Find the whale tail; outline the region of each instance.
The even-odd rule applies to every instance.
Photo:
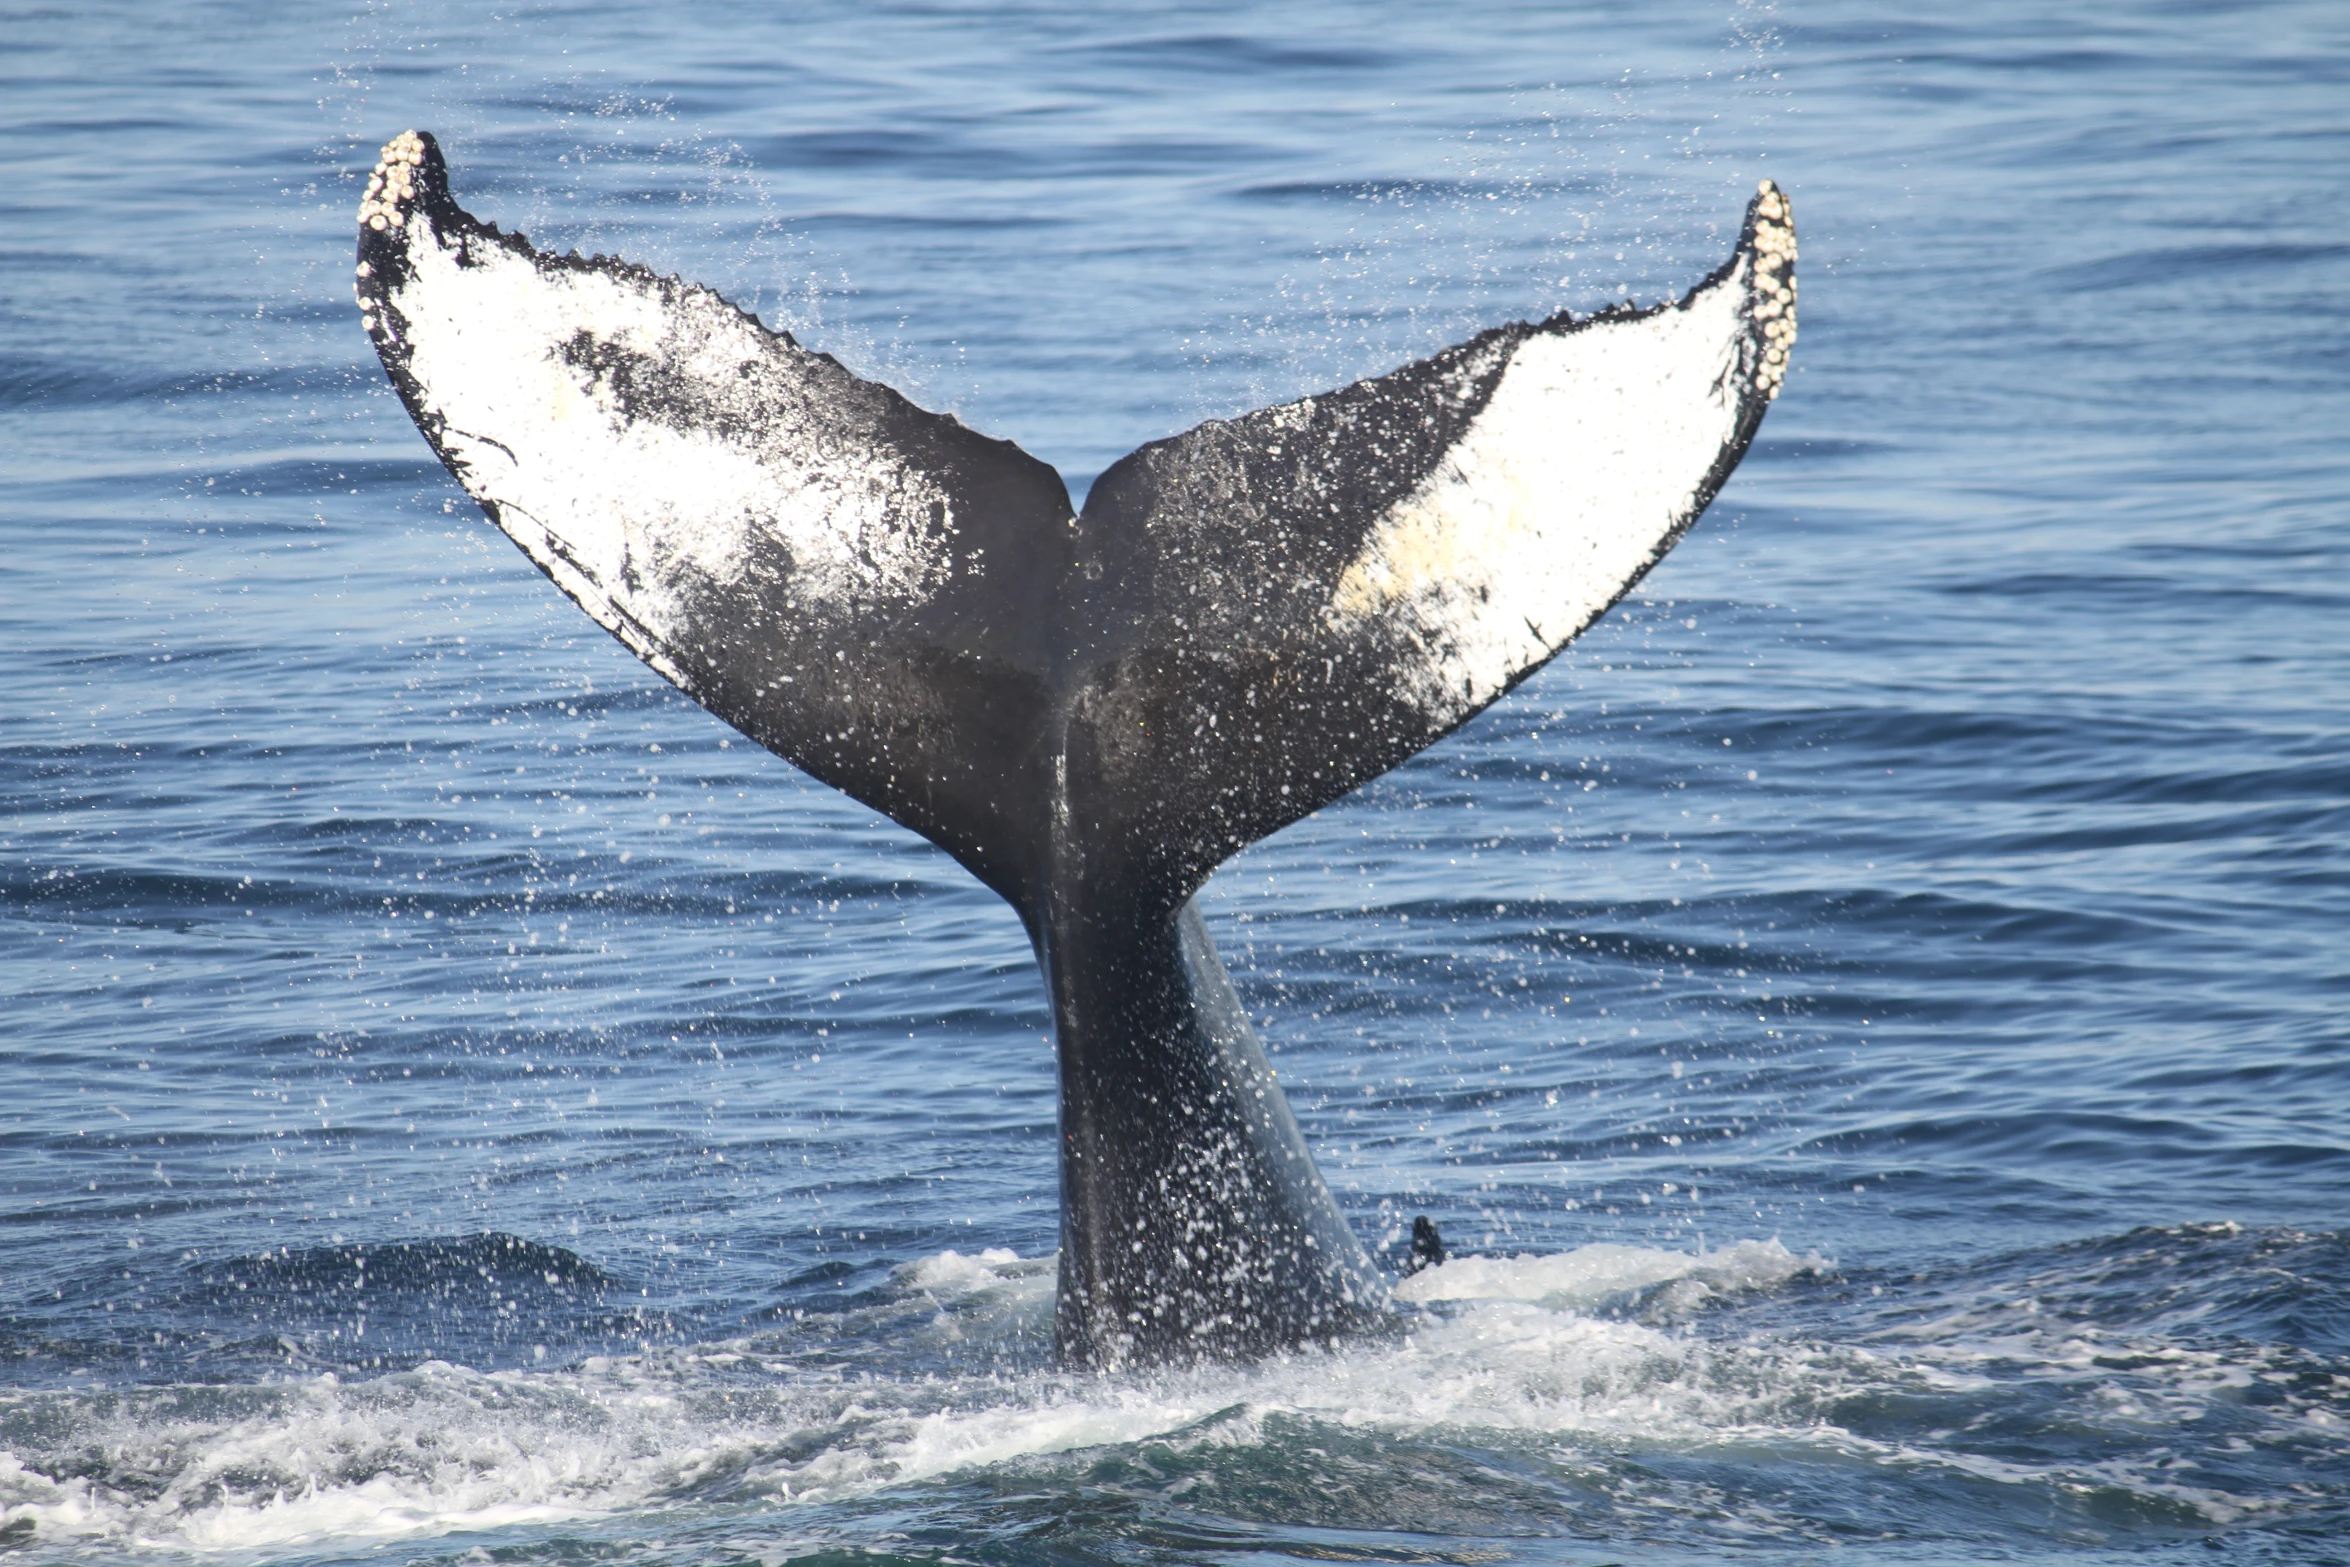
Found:
[[[1105,471],[1078,512],[1053,468],[768,329],[711,291],[612,258],[546,254],[457,207],[437,143],[412,131],[388,144],[361,209],[357,299],[378,354],[420,431],[483,510],[582,608],[698,703],[779,755],[936,842],[1021,913],[1053,994],[1063,1093],[1062,1345],[1073,1357],[1111,1363],[1240,1353],[1317,1337],[1378,1308],[1379,1282],[1322,1185],[1189,900],[1218,863],[1439,740],[1536,670],[1640,580],[1702,512],[1741,457],[1782,380],[1794,329],[1794,237],[1787,199],[1766,181],[1730,257],[1677,302],[1502,326],[1390,374],[1153,441]]]

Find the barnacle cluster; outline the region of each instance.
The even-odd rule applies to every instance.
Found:
[[[1789,202],[1773,181],[1762,180],[1755,209],[1755,262],[1753,315],[1763,330],[1764,349],[1756,380],[1768,399],[1777,398],[1797,330],[1795,262],[1797,247]]]
[[[402,220],[402,206],[415,194],[415,174],[424,162],[424,142],[414,130],[403,132],[386,144],[371,176],[358,213],[362,225],[380,232]]]
[[[403,208],[416,194],[416,177],[425,160],[425,143],[417,131],[404,131],[386,144],[373,170],[358,212],[362,229],[382,232],[403,222]],[[385,324],[378,303],[369,298],[373,269],[366,261],[358,264],[355,290],[361,309],[362,325],[372,334]]]

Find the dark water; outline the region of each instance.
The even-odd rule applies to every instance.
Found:
[[[2350,18],[2338,5],[1880,8],[624,6],[519,4],[0,9],[0,618],[11,678],[0,695],[0,1546],[27,1560],[1172,1563],[1246,1560],[1560,1562],[2350,1561],[2350,741]],[[1758,176],[1790,188],[1804,233],[1805,336],[1760,444],[1695,536],[1575,651],[1447,745],[1227,867],[1210,916],[1343,1203],[1382,1247],[1427,1211],[1462,1252],[1411,1339],[1245,1370],[1104,1382],[1049,1364],[1054,1112],[1042,992],[1013,918],[935,852],[728,735],[593,628],[461,500],[385,391],[348,301],[352,214],[377,144],[410,124],[438,131],[475,211],[706,280],[818,345],[1060,465],[1076,489],[1142,439],[1393,364],[1492,321],[1679,289],[1717,258]]]

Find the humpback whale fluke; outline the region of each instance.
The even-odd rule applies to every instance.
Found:
[[[1744,452],[1781,381],[1794,331],[1794,236],[1786,198],[1766,181],[1730,258],[1678,302],[1498,327],[1391,374],[1151,442],[1109,468],[1077,512],[1056,470],[769,330],[713,292],[612,258],[547,255],[458,208],[433,138],[410,131],[388,144],[361,208],[357,299],[380,358],[420,431],[490,518],[599,623],[708,710],[783,757],[934,841],[1019,911],[1051,992],[1061,1092],[1062,1239],[1056,1339],[1069,1360],[1107,1366],[1248,1355],[1323,1339],[1384,1312],[1382,1280],[1326,1190],[1191,899],[1217,863],[1426,748],[1535,671],[1641,579],[1703,511]]]

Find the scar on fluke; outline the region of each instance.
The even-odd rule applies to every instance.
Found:
[[[1392,373],[1150,442],[1110,467],[1077,510],[1055,469],[766,328],[712,291],[614,258],[547,254],[458,207],[435,139],[410,131],[388,143],[360,209],[357,291],[363,322],[404,405],[453,476],[556,585],[663,676],[751,739],[936,843],[1020,914],[1054,1011],[1062,1214],[1055,1340],[1068,1361],[1105,1368],[1248,1356],[1314,1343],[1391,1319],[1385,1280],[1320,1176],[1193,899],[1220,861],[1433,745],[1541,667],[1650,571],[1725,483],[1784,381],[1795,320],[1795,236],[1785,194],[1764,182],[1730,256],[1679,300],[1502,325]],[[1426,1220],[1414,1226],[1413,1267],[1442,1262],[1442,1240]]]

